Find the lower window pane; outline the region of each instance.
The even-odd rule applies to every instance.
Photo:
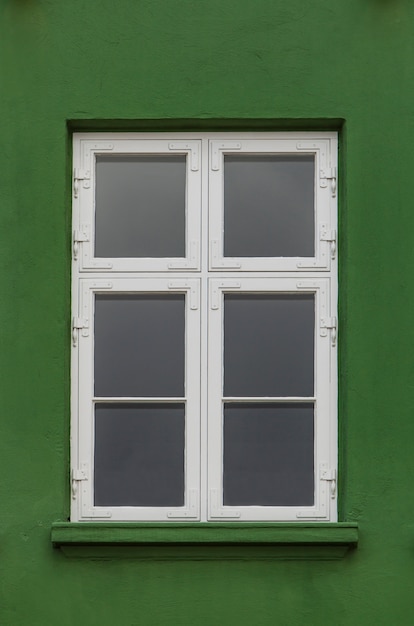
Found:
[[[97,404],[95,411],[95,447],[94,478],[95,506],[184,506],[184,482],[185,404]]]
[[[224,408],[223,504],[231,506],[312,506],[314,502],[314,408],[312,403],[295,404],[227,403]]]

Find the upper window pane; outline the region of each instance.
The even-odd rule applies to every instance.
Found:
[[[186,257],[185,234],[186,204],[186,157],[177,155],[167,156],[156,155],[128,156],[98,156],[96,160],[95,236],[95,256],[100,257],[149,257],[153,258],[174,257]]]
[[[95,396],[156,397],[182,397],[184,393],[185,361],[185,296],[180,294],[129,294],[105,295],[97,294],[95,304]]]
[[[253,397],[257,396],[282,397],[294,396],[311,397],[314,392],[314,343],[315,309],[314,296],[309,294],[226,294],[224,298],[224,396]]]
[[[226,155],[224,159],[224,256],[239,257],[313,257],[315,252],[314,183],[314,157],[310,155]]]

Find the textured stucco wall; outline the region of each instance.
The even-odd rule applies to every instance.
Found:
[[[412,494],[414,422],[413,395],[414,292],[411,276],[414,259],[412,185],[414,117],[414,5],[408,0],[208,0],[121,0],[117,3],[101,0],[61,2],[54,0],[0,0],[0,294],[1,419],[0,424],[0,576],[2,583],[0,618],[2,626],[106,625],[135,626],[273,625],[409,626],[413,623],[414,509]],[[132,559],[72,560],[50,546],[50,524],[68,516],[70,168],[70,133],[67,120],[77,120],[70,128],[180,129],[209,128],[341,128],[340,277],[340,317],[341,519],[360,522],[360,548],[339,562],[140,562]]]

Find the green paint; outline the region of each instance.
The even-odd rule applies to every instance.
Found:
[[[133,558],[167,560],[210,560],[217,559],[236,560],[312,559],[325,560],[342,558],[350,548],[356,548],[358,541],[358,526],[354,523],[291,524],[287,523],[173,523],[169,524],[161,523],[60,523],[53,524],[51,538],[53,545],[62,549],[65,554],[84,558],[91,556],[105,558],[109,555],[124,558]]]
[[[1,322],[1,423],[0,430],[1,502],[0,575],[3,585],[0,607],[2,626],[106,625],[137,626],[272,625],[408,626],[412,624],[414,512],[411,484],[414,473],[413,362],[412,358],[414,291],[412,284],[414,216],[411,187],[414,84],[414,5],[408,0],[289,0],[132,1],[50,2],[43,0],[0,0],[1,152],[0,232]],[[132,129],[130,130],[320,128],[341,129],[340,278],[340,339],[341,519],[359,523],[360,547],[339,561],[273,560],[157,561],[109,557],[105,560],[67,558],[51,546],[51,523],[68,517],[70,214],[70,132],[74,129]]]
[[[248,544],[258,544],[297,543],[308,544],[313,542],[320,543],[347,543],[355,545],[358,539],[357,523],[243,523],[218,522],[198,523],[86,523],[69,523],[57,522],[52,525],[52,542],[57,545],[65,543],[121,543],[125,544],[164,543],[182,544],[213,543],[231,544],[235,543]]]

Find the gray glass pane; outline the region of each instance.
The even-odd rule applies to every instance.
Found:
[[[239,257],[314,257],[315,222],[314,211],[314,156],[294,155],[265,156],[239,155],[237,156],[225,156],[224,163],[224,255]]]
[[[95,396],[159,397],[182,397],[184,393],[185,359],[185,296],[180,294],[134,294],[97,295],[95,303]]]
[[[186,185],[186,156],[99,156],[96,163],[95,251],[96,257],[185,257],[185,207]]]
[[[224,396],[252,397],[273,396],[314,396],[314,296],[309,294],[225,294],[224,304]]]
[[[184,451],[185,409],[183,404],[98,404],[95,410],[95,446],[94,479],[95,506],[182,506],[184,502]]]
[[[312,506],[314,502],[314,412],[312,404],[226,404],[224,410],[224,505],[235,506],[261,505],[266,506]]]

